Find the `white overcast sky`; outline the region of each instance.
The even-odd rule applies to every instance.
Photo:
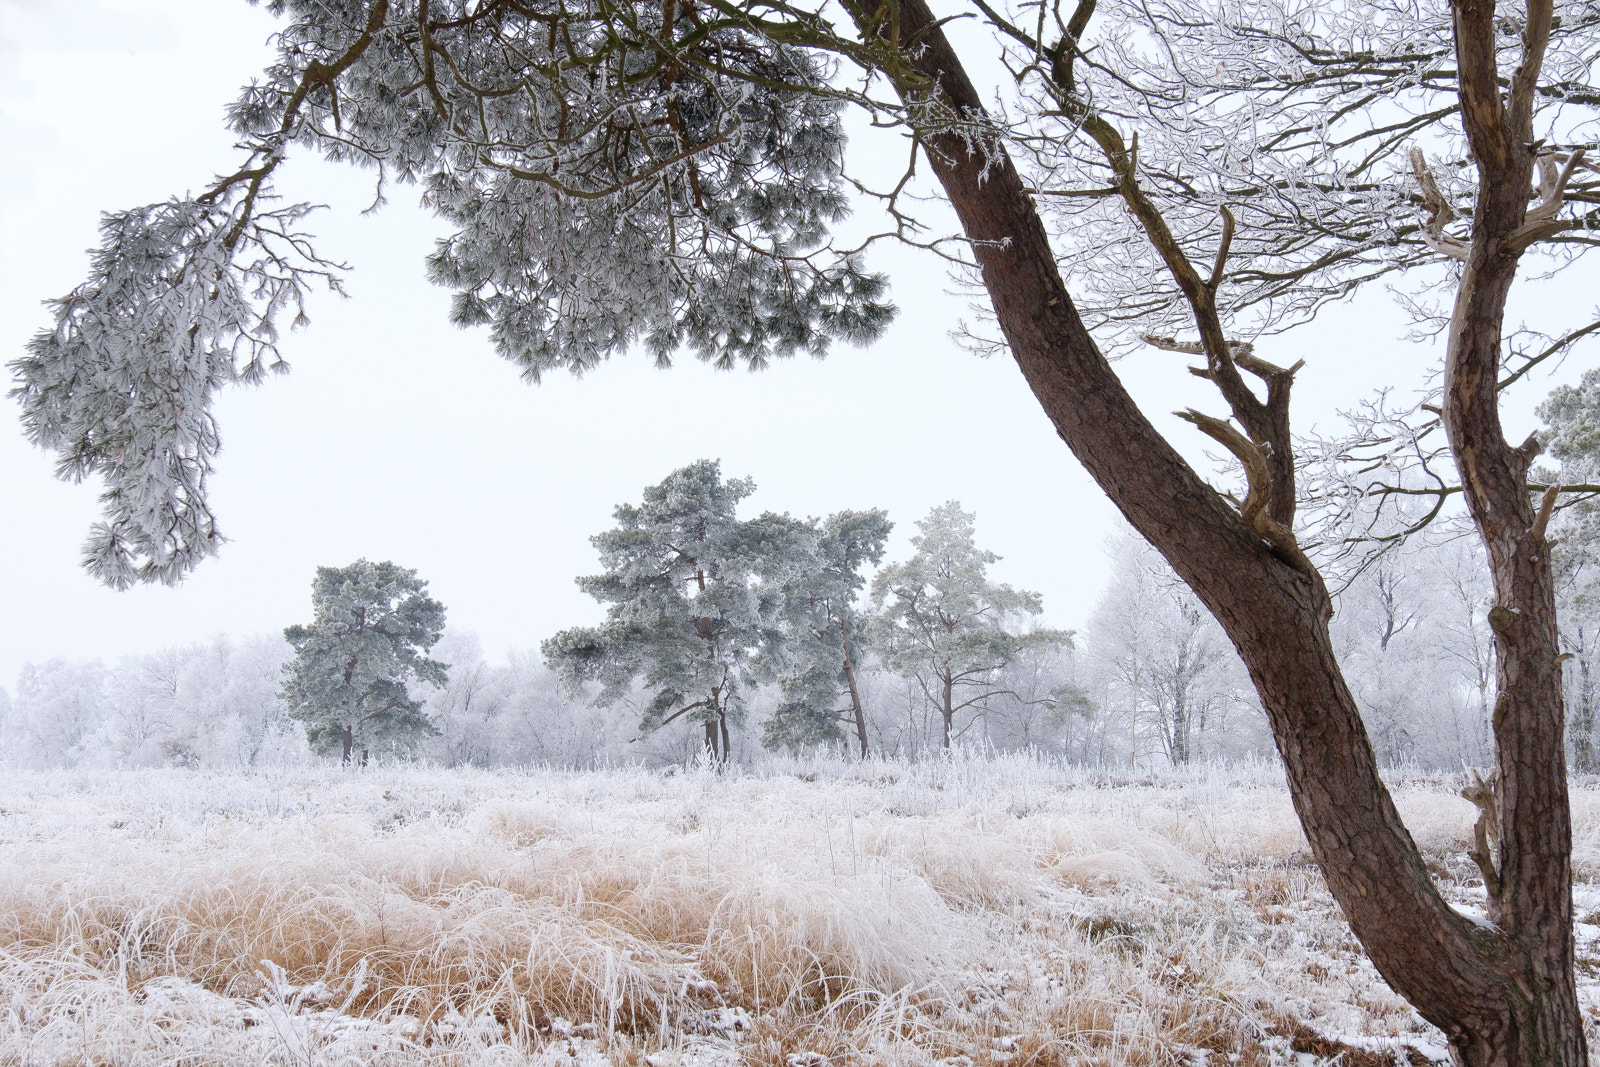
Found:
[[[952,497],[977,514],[980,542],[1003,556],[996,577],[1041,592],[1052,625],[1080,626],[1107,576],[1102,541],[1120,520],[1053,432],[1010,361],[971,356],[947,336],[965,310],[938,265],[909,250],[881,249],[872,264],[891,273],[900,319],[870,350],[837,349],[826,361],[787,360],[760,374],[713,372],[689,358],[662,372],[640,355],[615,361],[581,380],[554,375],[535,388],[495,355],[484,332],[460,332],[446,322],[448,294],[425,283],[422,259],[442,230],[401,186],[376,216],[359,214],[371,197],[371,175],[292,157],[281,189],[286,198],[330,204],[312,220],[324,254],[351,263],[350,300],[324,296],[311,307],[312,325],[283,344],[292,374],[224,394],[217,413],[225,445],[213,479],[215,508],[229,544],[180,588],[100,589],[78,569],[79,546],[97,511],[97,487],[55,481],[50,457],[22,440],[13,401],[0,404],[0,685],[11,687],[23,662],[61,656],[114,658],[211,637],[271,632],[308,617],[312,570],[366,556],[416,568],[448,609],[451,625],[478,632],[491,655],[533,646],[559,628],[599,619],[600,608],[577,592],[572,579],[597,567],[588,537],[609,525],[611,509],[677,467],[702,457],[721,458],[725,475],[754,477],[760,489],[746,507],[818,516],[842,508],[886,507],[898,525],[890,555],[904,557],[915,519]],[[39,303],[80,283],[100,214],[198,188],[238,160],[221,123],[224,106],[265,62],[272,17],[236,0],[0,0],[0,362],[10,362],[47,318]],[[1333,428],[1336,416],[1385,379],[1410,389],[1432,354],[1400,340],[1400,318],[1380,296],[1258,350],[1279,363],[1308,359],[1297,385],[1296,429]],[[1183,449],[1199,455],[1198,433],[1164,414],[1180,406],[1221,407],[1172,355],[1149,352],[1126,359],[1121,372]],[[1524,435],[1547,378],[1520,397],[1507,428]]]

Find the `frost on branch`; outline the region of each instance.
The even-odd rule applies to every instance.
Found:
[[[104,478],[103,521],[94,525],[84,549],[85,566],[97,579],[119,589],[140,581],[174,583],[215,550],[220,539],[206,496],[206,480],[221,442],[209,409],[216,388],[234,381],[257,381],[269,370],[281,369],[275,321],[288,310],[301,322],[305,284],[315,276],[338,283],[291,227],[310,210],[303,205],[260,213],[248,220],[224,204],[177,199],[104,217],[102,245],[92,254],[90,279],[52,304],[55,323],[32,338],[25,356],[11,364],[29,441],[58,454],[57,476],[77,482],[96,474]]]
[[[429,260],[432,280],[457,290],[453,316],[460,325],[490,324],[497,348],[535,379],[548,368],[584,369],[640,340],[662,364],[681,348],[726,369],[742,362],[758,368],[774,355],[823,354],[834,337],[862,343],[879,336],[890,317],[881,277],[865,273],[858,259],[818,253],[831,226],[847,214],[840,169],[843,140],[834,101],[737,82],[725,85],[685,78],[669,91],[640,99],[595,102],[605,113],[571,145],[535,111],[510,117],[518,141],[531,140],[552,157],[531,174],[526,157],[464,175],[440,170],[427,180],[427,202],[460,229]],[[765,61],[765,77],[815,84],[822,74],[801,55],[775,51]]]
[[[14,366],[28,434],[58,453],[64,478],[105,477],[105,517],[85,550],[88,570],[111,585],[178,580],[218,544],[204,486],[219,440],[208,407],[217,386],[279,365],[273,321],[292,304],[298,314],[307,280],[337,280],[293,227],[306,209],[263,210],[276,169],[295,145],[379,171],[379,193],[391,180],[420,185],[425,203],[458,229],[429,259],[432,279],[455,290],[454,320],[489,325],[498,349],[534,379],[553,367],[579,372],[640,342],[663,364],[682,348],[726,368],[799,352],[821,355],[833,339],[863,342],[879,336],[892,315],[882,278],[829,243],[829,229],[848,213],[840,103],[860,96],[834,87],[832,61],[786,42],[786,29],[733,7],[589,0],[486,5],[459,0],[414,4],[384,0],[270,0],[271,11],[285,19],[276,60],[229,112],[246,161],[204,194],[111,217],[88,282],[56,305],[56,322]]]
[[[1479,179],[1461,128],[1450,4],[1391,1],[1334,5],[1292,0],[1101,0],[1089,24],[1071,88],[1051,80],[1049,58],[1016,42],[1009,59],[1023,78],[1026,110],[1013,124],[1019,149],[1061,238],[1063,271],[1092,331],[1111,350],[1132,350],[1142,334],[1193,336],[1187,302],[1115,192],[1104,152],[1080,132],[1085,114],[1103,118],[1136,146],[1135,179],[1195,266],[1208,265],[1225,242],[1215,303],[1227,335],[1252,342],[1302,323],[1365,286],[1412,270],[1420,282],[1445,275],[1438,249],[1455,256],[1460,242],[1442,226],[1472,217]],[[1600,98],[1592,86],[1592,44],[1600,13],[1588,0],[1554,0],[1554,26],[1534,101],[1541,170],[1527,241],[1544,240],[1543,253],[1566,261],[1600,245],[1600,181],[1579,150],[1591,142]],[[1502,77],[1509,77],[1523,52],[1519,28],[1507,17],[1494,44]],[[1224,207],[1238,223],[1224,243]],[[1424,190],[1412,159],[1426,160]]]
[[[431,278],[456,292],[452,316],[459,325],[489,325],[498,350],[535,380],[548,369],[585,370],[641,341],[661,363],[685,347],[718,366],[761,365],[774,356],[823,353],[834,338],[863,343],[881,334],[891,315],[882,278],[828,244],[829,230],[848,212],[840,91],[831,87],[832,64],[817,54],[776,42],[736,10],[680,2],[620,3],[598,1],[485,6],[457,1],[410,7],[286,2],[280,61],[233,108],[234,128],[247,136],[271,136],[289,108],[299,109],[290,136],[334,159],[377,167],[384,178],[419,184],[425,204],[457,228],[429,260]],[[347,56],[381,12],[385,18],[359,56],[335,79],[306,83]]]

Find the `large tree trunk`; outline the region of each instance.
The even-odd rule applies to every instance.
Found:
[[[1381,975],[1448,1036],[1454,1056],[1463,1064],[1586,1064],[1572,972],[1570,845],[1548,553],[1527,531],[1532,517],[1519,473],[1510,467],[1492,403],[1498,362],[1498,318],[1490,331],[1465,287],[1452,342],[1449,397],[1451,432],[1465,480],[1494,484],[1473,494],[1475,517],[1492,507],[1497,523],[1479,522],[1490,551],[1504,624],[1495,634],[1502,651],[1496,731],[1504,784],[1501,888],[1493,903],[1499,927],[1484,926],[1459,914],[1441,898],[1383,783],[1358,710],[1337,663],[1327,624],[1333,610],[1327,588],[1303,557],[1273,546],[1196,473],[1144,417],[1086,331],[1063,283],[1036,207],[1001,146],[936,129],[925,134],[929,163],[956,210],[1013,356],[1055,429],[1132,525],[1159,550],[1219,621],[1241,655],[1267,712],[1305,833],[1332,892]],[[920,45],[893,74],[902,93],[914,97],[931,81],[960,113],[980,117],[983,104],[923,0],[899,0],[898,33]],[[1506,212],[1526,208],[1527,178],[1507,192]],[[1476,388],[1466,389],[1456,379],[1476,375]],[[1293,501],[1272,502],[1292,516]]]
[[[1503,96],[1497,66],[1493,3],[1453,4],[1463,118],[1480,176],[1469,257],[1464,266],[1449,332],[1442,416],[1470,512],[1488,554],[1497,604],[1488,613],[1495,640],[1497,697],[1492,716],[1500,794],[1500,885],[1489,887],[1488,915],[1520,951],[1513,978],[1535,994],[1519,1011],[1484,1018],[1502,1040],[1512,1039],[1552,1062],[1583,1063],[1584,1044],[1573,977],[1574,945],[1571,918],[1571,834],[1563,733],[1565,722],[1553,575],[1544,529],[1553,495],[1536,517],[1525,478],[1538,449],[1536,438],[1514,448],[1504,439],[1498,404],[1504,310],[1520,258],[1517,233],[1525,223],[1533,169],[1531,97],[1550,27],[1550,5],[1531,1],[1524,31],[1525,57]],[[1468,1062],[1494,1062],[1499,1040],[1473,1034]]]

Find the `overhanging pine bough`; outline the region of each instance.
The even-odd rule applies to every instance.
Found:
[[[90,568],[112,583],[178,578],[215,543],[203,482],[214,447],[205,409],[214,386],[255,373],[272,354],[274,320],[327,267],[288,226],[257,226],[272,174],[294,142],[422,184],[428,204],[459,228],[430,261],[434,279],[455,289],[457,322],[489,324],[498,348],[534,378],[556,366],[581,370],[641,340],[663,361],[684,347],[723,366],[825,347],[831,338],[871,339],[888,320],[880,280],[826,238],[847,205],[838,109],[850,104],[911,127],[959,219],[1006,344],[1059,433],[1136,528],[1158,547],[1220,621],[1249,669],[1271,721],[1301,819],[1331,888],[1381,973],[1446,1033],[1463,1064],[1585,1063],[1572,969],[1570,838],[1548,549],[1524,477],[1536,448],[1505,443],[1496,411],[1506,293],[1528,241],[1556,234],[1552,218],[1528,218],[1537,147],[1530,118],[1554,18],[1549,3],[1533,2],[1521,24],[1498,17],[1488,2],[1453,7],[1457,102],[1429,113],[1438,122],[1460,112],[1476,161],[1477,191],[1467,236],[1445,233],[1445,213],[1394,238],[1444,249],[1463,262],[1440,409],[1467,502],[1488,550],[1497,592],[1499,850],[1489,905],[1493,928],[1469,922],[1441,900],[1387,793],[1328,637],[1329,591],[1294,536],[1295,496],[1287,413],[1293,371],[1258,361],[1224,334],[1216,302],[1229,257],[1224,247],[1208,277],[1183,258],[1196,231],[1170,232],[1171,209],[1148,198],[1136,144],[1074,82],[1091,64],[1077,53],[1093,3],[1064,19],[1018,27],[980,3],[989,21],[1032,50],[1056,112],[1082,125],[1111,184],[1088,192],[1127,204],[1177,294],[1151,303],[1163,328],[1180,311],[1198,328],[1205,367],[1241,428],[1194,411],[1192,421],[1240,458],[1249,488],[1237,506],[1204,482],[1139,412],[1091,337],[1064,283],[1035,199],[1010,154],[1038,143],[995,124],[924,2],[848,5],[857,33],[836,33],[823,15],[777,0],[627,3],[277,3],[291,18],[277,67],[235,107],[233,123],[254,154],[203,197],[124,216],[80,288],[16,367],[28,434],[60,454],[65,475],[108,477],[108,516],[90,551]],[[830,64],[843,60],[889,81],[899,101],[840,86]],[[1521,65],[1501,83],[1499,31],[1521,36]],[[1257,222],[1241,214],[1238,234],[1225,215],[1222,244],[1247,245]],[[910,232],[896,190],[885,198],[899,236]],[[1544,202],[1560,212],[1559,173]],[[1563,31],[1587,24],[1579,4]],[[1266,382],[1261,400],[1240,372]]]

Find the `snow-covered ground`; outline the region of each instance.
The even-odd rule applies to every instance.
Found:
[[[771,762],[758,771],[491,773],[410,769],[18,774],[0,784],[0,1064],[569,1064],[584,1067],[822,1067],[826,1064],[1040,1065],[1193,1063],[1292,1064],[1342,1053],[1347,1065],[1445,1056],[1441,1038],[1380,981],[1352,938],[1308,856],[1276,768],[1244,766],[1132,781],[1013,758],[919,763]],[[1450,898],[1465,907],[1482,901],[1466,848],[1475,811],[1445,778],[1400,778],[1396,798]],[[1592,1019],[1600,1009],[1600,786],[1574,788],[1582,994]]]

